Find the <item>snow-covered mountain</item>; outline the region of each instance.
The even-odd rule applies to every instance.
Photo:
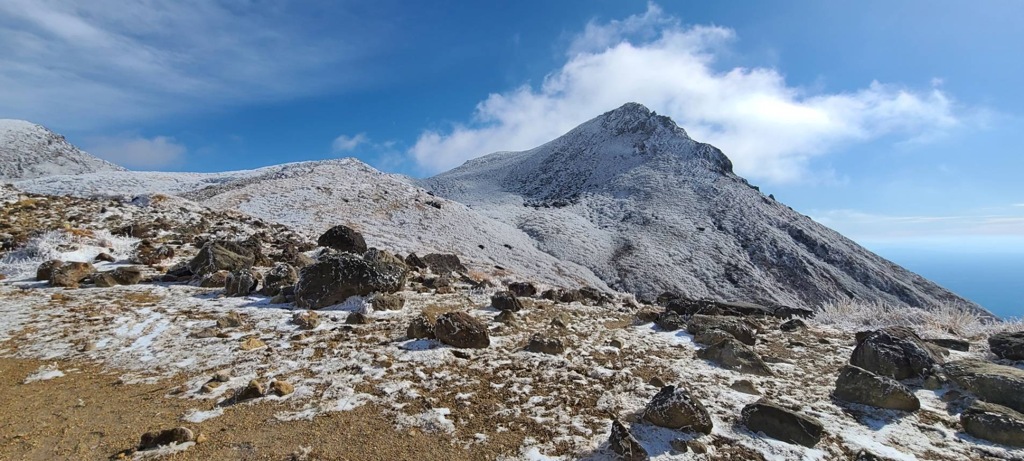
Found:
[[[631,103],[586,122],[558,139],[531,150],[520,152],[499,152],[477,159],[423,182],[436,194],[464,204],[489,217],[516,227],[531,236],[542,251],[589,268],[613,288],[651,299],[668,290],[689,296],[816,307],[825,302],[855,299],[914,306],[960,303],[973,308],[978,307],[941,287],[882,258],[766,195],[733,173],[730,160],[716,147],[693,140],[668,117],[657,115],[640,104]]]
[[[79,149],[65,140],[65,138],[39,125],[20,120],[0,119],[0,182],[57,175],[71,175],[101,171],[117,171],[125,169],[95,157]]]

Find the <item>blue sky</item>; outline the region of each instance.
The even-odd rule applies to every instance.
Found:
[[[1021,184],[1024,83],[1024,1],[721,2],[526,1],[508,2],[373,2],[225,0],[125,1],[7,0],[0,4],[0,117],[28,119],[52,128],[92,153],[136,169],[210,171],[250,168],[285,162],[355,156],[383,170],[425,177],[491,151],[530,148],[627,101],[637,101],[672,117],[697,139],[718,145],[735,161],[737,172],[791,206],[875,249],[969,249],[975,253],[1024,254],[1024,188]]]

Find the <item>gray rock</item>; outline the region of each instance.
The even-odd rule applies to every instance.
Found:
[[[524,309],[523,303],[510,291],[501,291],[494,294],[491,298],[491,305],[495,308],[502,311],[508,311],[517,312]]]
[[[222,270],[231,272],[251,268],[256,263],[257,255],[253,248],[243,242],[223,240],[208,242],[204,244],[197,254],[188,264],[188,268],[193,274],[201,276]]]
[[[404,262],[411,268],[422,269],[427,268],[426,263],[422,261],[422,259],[414,253],[410,253],[405,259]]]
[[[946,364],[944,368],[947,376],[959,386],[987,402],[1003,405],[1019,412],[1024,412],[1024,370],[1013,367],[995,364],[975,359],[967,359]]]
[[[293,286],[298,280],[298,271],[292,265],[285,263],[277,263],[268,271],[264,277],[263,288],[259,291],[263,295],[272,297],[278,295],[285,286]]]
[[[308,330],[314,329],[321,324],[321,320],[320,315],[314,311],[303,311],[299,312],[295,312],[292,317],[291,322],[296,325],[301,329]]]
[[[912,412],[920,409],[920,401],[911,390],[896,380],[875,374],[861,368],[851,365],[846,365],[839,373],[834,394],[836,398],[845,401],[881,408],[908,411]]]
[[[741,319],[734,317],[698,315],[692,316],[687,326],[687,332],[694,335],[698,335],[710,330],[720,330],[729,334],[741,342],[747,345],[752,346],[756,344],[756,328],[751,326]]]
[[[134,285],[140,283],[142,280],[142,271],[140,267],[132,266],[126,267],[119,267],[110,272],[110,274],[119,285]]]
[[[907,327],[888,327],[863,334],[850,359],[851,364],[880,375],[899,380],[923,376],[935,365],[943,363],[941,357],[933,352],[929,346],[915,333]]]
[[[967,341],[959,339],[945,338],[932,338],[930,339],[924,339],[927,343],[936,345],[950,350],[954,350],[964,352],[969,352],[970,348],[970,343]]]
[[[514,282],[509,284],[508,285],[508,290],[516,296],[519,297],[532,297],[536,295],[538,291],[535,285],[531,283],[527,282]]]
[[[64,262],[58,259],[52,259],[42,263],[37,267],[36,276],[36,280],[41,281],[50,281],[54,270],[64,265]]]
[[[421,315],[414,318],[407,329],[407,337],[410,339],[435,339],[436,335],[434,329],[434,322],[432,322],[425,316]]]
[[[255,291],[259,283],[259,276],[253,271],[249,269],[244,269],[229,273],[225,281],[225,294],[230,297],[243,296],[247,296]]]
[[[105,288],[114,286],[118,285],[117,281],[114,278],[110,272],[102,272],[91,275],[92,283],[97,287]]]
[[[649,455],[642,445],[637,441],[623,424],[617,420],[613,420],[609,437],[609,447],[617,456],[620,461],[646,461],[650,459]]]
[[[391,293],[401,290],[404,286],[408,272],[405,265],[399,266],[377,261],[368,261],[348,253],[339,253],[325,256],[315,264],[302,269],[295,291],[296,305],[305,308],[319,309],[343,302],[351,296],[366,296],[374,292]]]
[[[354,325],[362,325],[371,323],[371,320],[364,314],[360,312],[352,312],[347,316],[345,320],[345,324]]]
[[[713,422],[708,411],[688,390],[670,385],[662,388],[647,405],[643,413],[643,418],[657,426],[701,433],[710,434],[713,428]]]
[[[109,254],[110,253],[100,252],[94,259],[94,261],[99,262],[115,262],[116,258]]]
[[[339,225],[331,228],[319,237],[317,242],[318,246],[331,248],[343,252],[347,252],[360,255],[367,251],[367,245],[361,233],[345,225]]]
[[[216,323],[217,327],[222,328],[236,328],[240,327],[244,325],[244,321],[241,316],[238,312],[230,312],[224,316],[219,318]]]
[[[79,262],[66,262],[61,265],[53,269],[50,279],[51,285],[60,287],[73,288],[78,288],[80,283],[94,273],[95,269],[93,265],[89,263]]]
[[[799,330],[806,329],[807,325],[806,322],[799,318],[795,318],[785,322],[780,325],[780,330],[784,332],[793,332]]]
[[[193,433],[190,429],[183,427],[178,427],[171,429],[149,432],[142,435],[140,442],[137,448],[141,451],[150,450],[163,446],[174,444],[180,444],[194,441],[195,437]]]
[[[814,447],[822,438],[824,431],[823,425],[817,420],[765,401],[761,401],[744,407],[741,413],[741,420],[746,427],[756,433],[762,433],[769,437],[789,443],[810,447]]]
[[[665,311],[658,316],[655,320],[655,324],[664,331],[675,331],[683,328],[687,325],[685,319],[677,313],[670,311]]]
[[[466,312],[459,311],[446,313],[440,316],[434,324],[434,333],[439,341],[454,347],[461,348],[487,348],[490,344],[489,335],[484,324]]]
[[[452,272],[467,272],[467,268],[462,264],[458,256],[453,254],[435,254],[428,254],[422,257],[422,261],[434,274],[448,274]]]
[[[752,381],[748,380],[740,380],[733,382],[730,386],[730,388],[739,392],[751,395],[761,395],[761,393],[756,387]]]
[[[765,362],[753,349],[737,340],[728,338],[697,351],[698,358],[711,361],[724,368],[762,376],[774,376],[774,374]]]
[[[377,294],[372,301],[372,307],[376,310],[387,310],[394,311],[401,310],[404,306],[406,301],[404,297],[398,294]]]
[[[529,352],[540,353],[555,355],[562,354],[565,350],[565,346],[562,340],[557,338],[550,338],[544,337],[537,333],[532,336],[525,350]]]
[[[1019,447],[1024,447],[1024,414],[1004,406],[982,402],[977,402],[961,413],[960,420],[965,432],[975,437],[1004,445]]]
[[[1024,360],[1024,331],[1018,332],[1004,332],[991,335],[988,341],[992,353],[1001,358],[1011,360]]]
[[[517,324],[517,319],[516,315],[512,311],[504,310],[495,316],[495,321],[509,325],[513,325]]]
[[[201,276],[199,280],[199,286],[203,288],[220,288],[225,287],[230,271],[221,270],[219,271],[208,273]]]
[[[132,263],[146,265],[155,265],[160,263],[165,260],[172,258],[175,254],[172,247],[165,245],[158,245],[148,240],[142,240],[133,250],[129,258]]]

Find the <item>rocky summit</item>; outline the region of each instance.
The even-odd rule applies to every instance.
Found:
[[[1024,459],[1020,322],[1000,322],[978,306],[886,261],[775,201],[732,173],[731,162],[718,148],[692,140],[680,126],[640,105],[627,103],[532,151],[496,153],[424,182],[382,173],[352,159],[299,163],[247,171],[205,174],[133,172],[111,167],[52,169],[52,157],[86,159],[54,138],[41,144],[1,137],[0,153],[18,152],[12,183],[0,186],[0,459],[165,459],[738,460],[925,460]]]

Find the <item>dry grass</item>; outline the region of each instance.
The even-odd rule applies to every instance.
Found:
[[[858,330],[878,328],[888,326],[906,326],[931,336],[954,336],[973,339],[980,338],[1002,331],[1024,331],[1024,320],[1018,319],[1001,320],[984,317],[957,304],[946,304],[930,309],[925,309],[897,306],[879,302],[860,302],[850,301],[829,303],[821,306],[813,319],[816,323],[848,330]]]

